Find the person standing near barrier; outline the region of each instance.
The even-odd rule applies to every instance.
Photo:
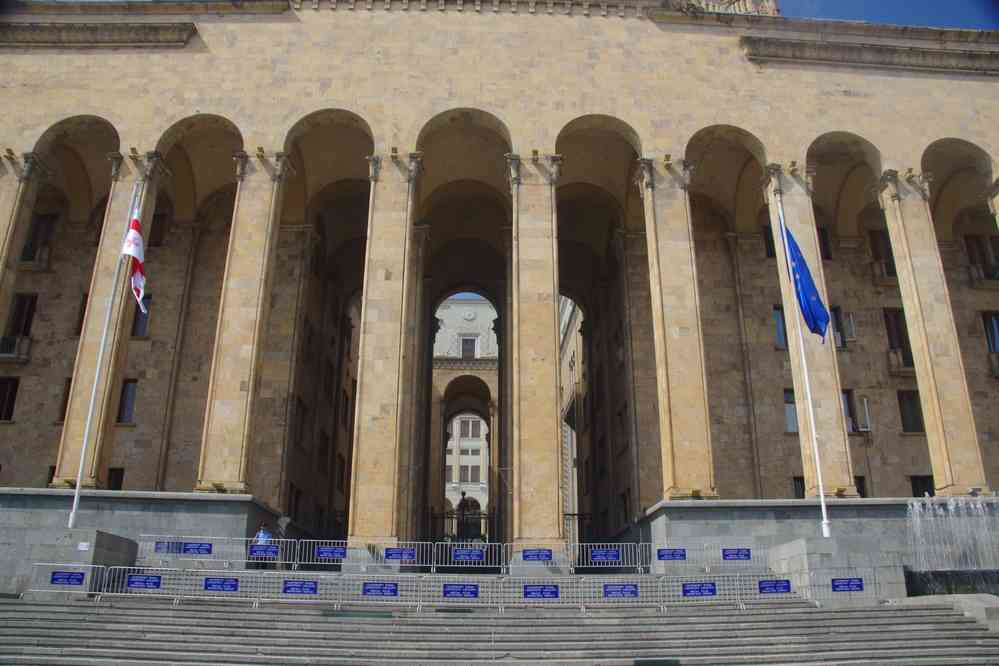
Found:
[[[269,562],[254,558],[252,554],[253,546],[268,545],[274,537],[267,527],[266,523],[261,522],[251,544],[248,547],[248,568],[253,569],[269,569],[273,568],[273,564]]]

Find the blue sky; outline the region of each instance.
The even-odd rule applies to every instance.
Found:
[[[905,25],[987,29],[999,29],[999,0],[778,0],[782,15],[789,17],[798,17],[852,20]]]

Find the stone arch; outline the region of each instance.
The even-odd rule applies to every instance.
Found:
[[[617,118],[601,115],[588,115],[577,118],[566,125],[559,133],[555,143],[555,152],[563,157],[559,186],[560,199],[578,185],[588,185],[615,199],[623,221],[625,209],[635,205],[632,194],[637,159],[641,154],[641,142],[633,128]],[[644,224],[644,215],[636,216],[635,221]],[[640,204],[634,207],[641,210]]]
[[[691,137],[685,149],[685,166],[692,170],[689,187],[692,194],[697,193],[713,200],[715,206],[733,220],[738,231],[745,233],[759,232],[754,226],[761,206],[765,203],[761,184],[766,163],[766,152],[762,143],[756,136],[743,129],[728,125],[716,125],[699,130]]]
[[[957,138],[945,138],[933,142],[924,151],[921,162],[922,173],[928,180],[930,208],[939,241],[953,239],[954,227],[964,211],[986,203],[988,190],[993,184],[992,160],[986,151],[976,144]]]
[[[875,187],[882,171],[881,153],[870,141],[854,133],[843,131],[832,131],[817,137],[808,148],[806,161],[808,172],[813,173],[812,194],[818,224],[821,210],[832,229],[840,237],[858,237],[862,234],[861,215],[873,200]]]

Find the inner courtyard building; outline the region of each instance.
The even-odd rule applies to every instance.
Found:
[[[598,542],[633,537],[652,508],[670,501],[804,499],[819,494],[812,433],[829,498],[888,498],[989,493],[999,486],[999,184],[994,156],[999,154],[999,35],[829,23],[822,46],[811,23],[774,17],[771,2],[690,13],[637,0],[602,3],[467,2],[287,3],[247,0],[209,19],[192,5],[170,0],[161,12],[128,17],[83,9],[78,24],[110,25],[133,41],[101,44],[110,34],[94,28],[88,44],[4,43],[5,77],[18,87],[18,111],[0,117],[0,488],[69,489],[81,474],[86,489],[247,495],[288,520],[295,536],[329,539]],[[825,340],[794,334],[799,311],[777,227],[781,215],[800,246],[833,322]],[[146,243],[144,315],[116,269],[127,221],[139,219]],[[38,9],[13,14],[3,40],[40,21]],[[874,61],[851,62],[848,53],[856,38],[871,44]],[[358,67],[331,66],[333,44]],[[804,353],[815,416],[806,408]]]

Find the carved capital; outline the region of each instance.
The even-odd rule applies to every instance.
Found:
[[[27,182],[33,178],[40,179],[45,179],[51,176],[53,172],[43,161],[38,153],[32,152],[27,152],[22,154],[22,167],[18,175],[18,179],[23,182]],[[8,155],[8,159],[11,159],[11,155]],[[13,158],[12,162],[17,158]]]
[[[274,154],[274,168],[271,173],[272,181],[277,182],[282,181],[290,174],[297,173],[292,161],[291,154],[281,151]]]
[[[779,195],[783,193],[781,177],[783,173],[783,166],[778,163],[770,163],[765,166],[764,188],[772,184],[774,193]]]
[[[508,178],[511,186],[519,185],[521,182],[521,161],[519,155],[512,153],[507,153],[505,156],[507,162],[508,172]]]
[[[899,175],[897,171],[892,169],[888,169],[883,172],[878,181],[878,186],[879,200],[881,200],[881,195],[887,193],[891,200],[897,201],[900,199],[899,188]]]
[[[242,181],[246,174],[249,157],[245,151],[241,150],[238,150],[233,152],[233,158],[235,166],[235,174],[238,181]]]
[[[986,193],[987,203],[990,210],[993,215],[999,217],[999,179],[996,179],[987,189]]]
[[[111,180],[116,181],[119,179],[124,158],[122,154],[117,151],[107,153],[106,157],[111,163]]]
[[[563,158],[560,154],[547,155],[548,167],[548,182],[552,185],[556,185],[560,179],[562,170]]]
[[[173,175],[166,165],[162,154],[157,151],[147,151],[142,159],[137,159],[137,153],[130,156],[140,165],[140,179],[147,181],[159,177],[169,177]]]
[[[407,182],[413,182],[422,170],[422,163],[423,153],[418,151],[409,153],[408,159]]]
[[[655,189],[655,173],[653,160],[650,158],[637,158],[638,169],[636,171],[636,181],[641,188],[651,190]]]
[[[376,155],[367,156],[366,158],[369,164],[369,180],[373,183],[378,182],[381,165],[381,157]]]

